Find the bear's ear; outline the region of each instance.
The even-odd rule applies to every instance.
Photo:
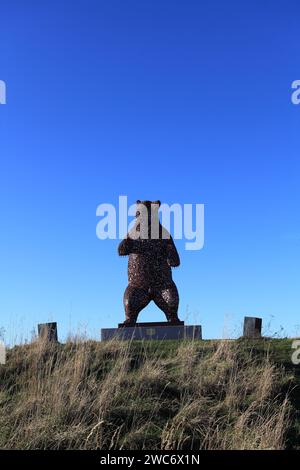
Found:
[[[140,204],[141,202],[142,201],[138,200],[137,199],[136,204]]]
[[[152,203],[155,204],[159,206],[160,208],[161,204],[161,201],[159,200],[155,201]]]

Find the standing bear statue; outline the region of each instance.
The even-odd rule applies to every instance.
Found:
[[[137,201],[136,219],[133,227],[119,245],[118,252],[120,256],[128,256],[128,285],[125,291],[124,296],[125,319],[124,326],[131,326],[136,324],[137,318],[141,310],[147,306],[149,302],[153,300],[158,307],[165,313],[167,320],[170,324],[181,324],[178,315],[179,295],[175,284],[172,279],[172,275],[171,268],[179,266],[180,262],[179,256],[173,240],[168,231],[160,224],[159,217],[159,213],[160,201],[141,201]]]

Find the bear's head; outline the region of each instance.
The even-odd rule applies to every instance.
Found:
[[[146,200],[142,201],[141,200],[137,200],[136,203],[137,208],[136,212],[136,216],[138,216],[142,213],[140,212],[143,211],[146,209],[148,213],[152,211],[157,213],[161,204],[161,203],[159,200],[155,201]]]
[[[158,213],[161,203],[159,200],[155,201],[143,200],[145,201],[137,200],[136,203],[136,218],[140,229],[141,228],[145,228],[146,232],[152,227],[156,224],[159,226],[159,213]]]

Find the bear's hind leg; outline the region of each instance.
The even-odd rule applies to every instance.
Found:
[[[156,304],[165,314],[167,318],[167,321],[174,324],[179,322],[178,313],[179,297],[178,293],[177,288],[174,282],[162,287],[156,288],[154,294],[153,299]]]
[[[124,304],[126,319],[124,323],[127,324],[135,324],[137,319],[138,315],[143,308],[147,306],[151,299],[149,294],[148,289],[137,287],[131,286],[129,284],[125,291],[124,296]]]

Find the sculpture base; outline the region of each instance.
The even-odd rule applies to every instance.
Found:
[[[180,321],[179,319],[179,321],[175,323],[165,322],[145,322],[137,323],[133,324],[123,323],[118,324],[118,328],[138,327],[149,327],[168,326],[177,326],[181,325],[182,326],[184,325],[184,321]]]
[[[114,339],[123,340],[170,340],[193,339],[202,339],[202,329],[200,325],[184,325],[184,322],[179,322],[182,324],[171,324],[167,322],[152,322],[148,323],[138,323],[133,326],[128,326],[120,323],[119,328],[105,328],[101,329],[101,340],[106,341]]]

